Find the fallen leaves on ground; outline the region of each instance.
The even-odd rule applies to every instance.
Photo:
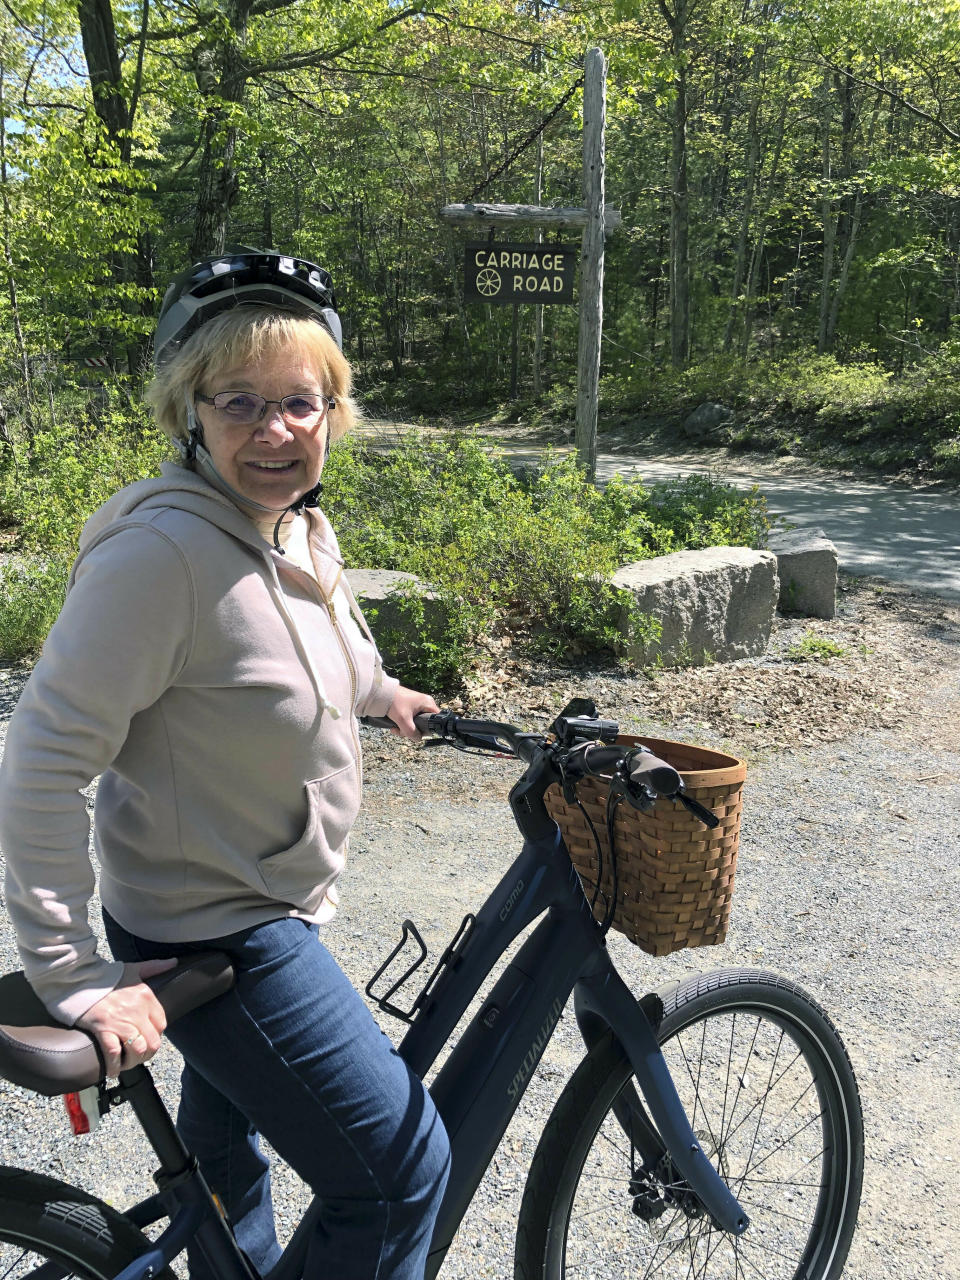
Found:
[[[477,670],[456,709],[543,729],[572,696],[593,696],[601,714],[616,718],[630,731],[658,729],[678,738],[725,745],[737,752],[792,748],[838,741],[853,734],[888,729],[908,732],[914,742],[946,735],[943,746],[957,742],[957,721],[925,723],[916,696],[917,687],[951,681],[960,696],[960,606],[875,580],[841,579],[839,616],[829,621],[778,616],[767,652],[762,657],[684,670],[629,671],[584,665],[574,669],[518,660],[514,652]],[[786,651],[807,635],[833,641],[843,652],[820,660],[790,661]]]

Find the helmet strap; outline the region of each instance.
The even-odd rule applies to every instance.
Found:
[[[184,465],[193,468],[196,460],[198,450],[203,444],[203,429],[197,420],[194,406],[189,396],[186,396],[186,419],[187,435],[185,440],[179,436],[174,439],[173,443]]]
[[[213,481],[214,486],[240,506],[254,509],[265,514],[277,516],[273,539],[273,549],[283,555],[284,551],[279,542],[279,531],[284,518],[288,513],[301,514],[304,508],[315,508],[319,506],[319,496],[322,489],[321,480],[292,503],[280,510],[263,505],[243,495],[227,482],[216,467],[210,454],[203,442],[203,428],[198,422],[193,404],[188,401],[187,408],[187,441],[178,438],[174,443],[185,466]],[[329,439],[328,435],[325,449],[324,462],[329,450]]]

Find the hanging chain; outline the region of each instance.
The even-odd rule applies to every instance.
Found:
[[[483,180],[468,196],[465,203],[472,203],[478,194],[503,174],[514,162],[543,132],[547,126],[560,112],[573,95],[584,83],[584,77],[580,76],[573,84],[548,115],[543,118],[538,126],[528,134],[518,146],[495,171]]]

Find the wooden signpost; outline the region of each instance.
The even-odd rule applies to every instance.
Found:
[[[602,300],[605,236],[621,224],[619,212],[604,205],[606,57],[599,48],[587,50],[584,72],[583,113],[583,172],[584,208],[554,208],[531,205],[481,204],[447,205],[440,213],[444,221],[474,227],[582,228],[577,390],[576,445],[580,460],[592,480],[596,466],[597,405],[602,327]],[[468,299],[491,302],[571,302],[573,269],[569,248],[539,244],[498,244],[493,241],[468,245],[465,263]],[[563,256],[565,261],[560,270],[555,270],[554,257]],[[543,258],[550,256],[550,267],[543,267]],[[485,262],[480,261],[484,249],[488,255]]]

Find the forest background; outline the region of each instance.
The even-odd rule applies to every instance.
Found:
[[[584,50],[598,44],[608,56],[607,199],[624,218],[607,245],[599,425],[631,434],[675,429],[705,399],[731,409],[715,441],[860,458],[879,467],[956,480],[960,464],[960,0],[562,0],[0,0],[0,515],[36,550],[66,549],[90,505],[160,457],[140,404],[152,329],[165,282],[186,264],[237,243],[276,247],[321,263],[333,273],[361,399],[371,416],[463,426],[503,419],[570,424],[575,400],[577,307],[522,307],[515,338],[510,308],[464,302],[461,253],[469,234],[440,220],[443,204],[478,200],[574,206],[581,203],[581,85]]]

